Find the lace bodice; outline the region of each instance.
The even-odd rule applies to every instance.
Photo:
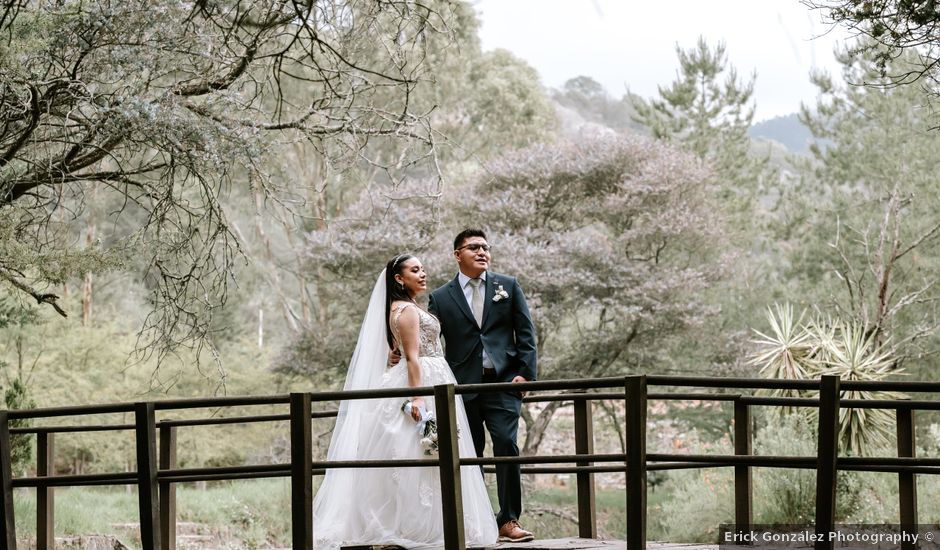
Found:
[[[436,317],[412,303],[403,303],[395,306],[392,311],[392,328],[395,339],[400,344],[401,340],[399,332],[399,319],[405,308],[412,307],[418,312],[419,320],[419,357],[443,357],[443,350],[440,338],[440,333],[441,329],[440,324]]]

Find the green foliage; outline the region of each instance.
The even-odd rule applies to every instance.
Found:
[[[467,75],[467,85],[461,91],[465,99],[459,103],[460,115],[451,134],[466,156],[477,155],[483,158],[489,158],[510,148],[517,148],[549,139],[556,129],[557,121],[553,107],[540,83],[538,73],[531,67],[505,50],[498,49],[484,54],[474,60]]]
[[[3,377],[0,389],[3,393],[4,408],[14,410],[35,408],[36,404],[28,385],[29,373],[25,371],[21,365],[15,370],[0,356],[0,373]],[[38,322],[35,309],[19,303],[18,297],[11,296],[0,290],[0,328],[12,332],[17,333]],[[32,448],[30,440],[31,436],[26,434],[11,435],[12,468],[15,475],[21,475],[32,465]],[[27,427],[31,422],[27,419],[15,419],[10,422],[10,428]]]
[[[877,344],[871,332],[854,322],[819,318],[802,325],[803,312],[794,323],[792,306],[787,304],[768,311],[768,319],[773,329],[771,336],[755,331],[761,337],[753,342],[757,347],[748,363],[760,369],[759,374],[766,378],[797,380],[813,379],[823,375],[835,375],[846,381],[879,381],[900,373],[896,360],[887,349]],[[889,411],[882,409],[866,409],[840,408],[838,444],[843,451],[855,454],[869,454],[888,443],[894,429],[894,419]],[[895,399],[900,397],[897,393],[884,391],[844,390],[840,392],[841,399]],[[819,393],[786,389],[761,391],[774,396],[805,396]],[[785,408],[782,413],[790,414],[793,409]]]
[[[814,470],[778,468],[768,469],[761,468],[754,471],[755,523],[806,525],[815,521],[816,475]],[[889,475],[887,480],[877,474],[841,471],[836,476],[836,520],[845,523],[883,523],[897,516],[897,476]],[[816,426],[806,415],[788,414],[784,415],[765,415],[765,424],[756,434],[754,440],[755,454],[767,456],[796,456],[811,457],[817,455]],[[879,456],[894,456],[891,447],[876,447],[872,454]],[[886,486],[886,481],[894,483]]]
[[[668,478],[665,484],[671,491],[671,498],[663,503],[654,520],[656,524],[655,528],[661,532],[663,540],[689,542],[716,543],[718,539],[718,526],[723,523],[733,523],[734,513],[733,472],[728,469],[713,468],[696,470],[679,470],[668,473]]]
[[[177,489],[177,521],[197,524],[201,535],[210,536],[213,544],[222,544],[226,548],[249,549],[279,547],[287,547],[290,543],[290,514],[283,511],[290,509],[290,487],[287,480],[260,480],[247,482],[217,483],[201,489],[191,484],[181,484]],[[56,491],[56,535],[86,535],[94,533],[117,533],[124,543],[139,543],[139,534],[132,528],[138,520],[138,505],[136,493],[122,490],[86,488],[65,488]],[[17,535],[35,536],[35,501],[34,492],[16,493],[15,506]]]
[[[866,37],[856,48],[870,56],[881,76],[886,78],[891,86],[907,86],[917,83],[922,85],[912,87],[919,93],[927,93],[929,97],[935,97],[938,92],[937,88],[938,40],[936,30],[940,17],[934,0],[807,0],[808,5],[822,11],[833,22],[847,27],[854,35]],[[899,70],[894,64],[894,60],[906,54],[916,54],[916,64],[909,70]],[[880,87],[882,83],[862,81],[866,85]]]
[[[176,346],[195,346],[195,358],[212,349],[212,316],[228,297],[244,244],[228,201],[245,190],[298,216],[308,215],[289,178],[277,177],[281,149],[302,142],[316,161],[336,166],[366,165],[396,182],[413,165],[436,173],[429,109],[420,110],[411,100],[430,80],[426,45],[446,42],[455,11],[450,2],[403,4],[356,0],[349,2],[284,3],[278,0],[213,4],[152,0],[130,0],[111,5],[77,2],[26,2],[4,11],[0,28],[6,39],[0,52],[0,157],[0,283],[67,314],[59,304],[58,287],[67,279],[131,265],[149,292],[140,347],[155,351],[162,362]],[[87,235],[84,245],[76,245],[76,227]],[[396,155],[376,154],[381,142]]]
[[[695,354],[696,360],[679,360],[678,370],[701,373],[703,362],[709,372],[722,372],[740,376],[742,348],[746,330],[756,321],[755,316],[776,286],[771,283],[778,250],[766,239],[764,230],[768,219],[764,208],[765,197],[777,176],[768,161],[769,156],[754,145],[748,134],[754,115],[753,91],[756,74],[742,80],[734,66],[729,64],[724,43],[711,46],[702,38],[693,46],[687,49],[676,47],[679,65],[676,79],[667,86],[660,86],[658,96],[648,100],[632,94],[627,97],[636,112],[635,120],[647,128],[654,138],[665,141],[694,155],[713,171],[708,190],[716,197],[713,204],[724,220],[722,229],[727,242],[736,244],[726,248],[727,261],[735,266],[723,281],[700,293],[700,298],[722,313],[711,323],[703,326],[696,337],[691,337],[677,347],[674,355],[680,357]]]
[[[6,409],[13,410],[35,409],[36,403],[26,386],[25,381],[20,378],[13,378],[4,392],[4,404]],[[12,467],[15,475],[22,475],[32,464],[32,448],[29,434],[13,434],[10,443],[11,449]],[[26,427],[31,423],[26,419],[15,419],[9,422],[10,428]],[[0,360],[0,371],[6,370],[6,365]]]
[[[134,348],[136,335],[123,326],[107,323],[86,327],[70,327],[67,320],[54,320],[44,324],[26,327],[18,334],[0,333],[0,358],[19,357],[29,368],[28,396],[39,406],[46,407],[80,404],[123,402],[171,397],[201,397],[220,394],[273,394],[281,391],[279,379],[269,372],[270,355],[249,341],[241,341],[220,353],[219,361],[225,365],[225,372],[197,371],[191,368],[192,358],[182,354],[157,370],[155,362],[128,363],[128,357]],[[287,426],[269,423],[181,429],[178,435],[180,464],[196,467],[207,464],[242,464],[257,459],[277,460],[287,434]],[[56,470],[61,473],[93,473],[126,471],[134,467],[134,439],[129,432],[92,432],[60,435],[56,442]],[[128,415],[115,414],[88,418],[87,422],[125,424],[133,421]],[[247,409],[225,409],[224,415],[259,414],[276,411],[263,407]],[[44,419],[43,424],[82,423],[83,419]],[[211,411],[188,411],[189,417],[206,417]],[[166,418],[179,418],[182,413],[167,413]],[[298,388],[309,388],[308,384],[297,384]]]
[[[701,36],[695,47],[688,49],[676,48],[679,64],[679,77],[670,86],[659,88],[659,98],[648,101],[632,94],[631,100],[637,112],[636,120],[649,129],[655,138],[673,142],[713,165],[721,179],[728,178],[721,190],[723,200],[749,201],[756,190],[756,184],[766,161],[750,158],[750,142],[747,133],[753,119],[754,110],[752,99],[755,76],[742,83],[734,66],[728,66],[725,45],[721,42],[712,49]]]
[[[918,377],[934,378],[934,361],[940,317],[932,304],[938,299],[937,269],[940,265],[940,230],[930,198],[936,193],[935,168],[940,162],[940,135],[932,131],[923,97],[915,88],[836,85],[827,74],[812,75],[821,95],[815,105],[803,107],[801,118],[818,140],[814,150],[815,162],[806,166],[801,181],[784,189],[780,203],[785,239],[779,246],[787,252],[782,268],[793,295],[799,295],[808,303],[818,303],[865,328],[878,345],[886,346],[900,364],[915,358]],[[837,53],[845,82],[886,83],[871,52],[863,44]],[[893,71],[910,71],[917,62],[910,54],[892,60]]]
[[[754,482],[755,523],[800,525],[813,522],[815,518],[816,475],[814,470],[777,468],[757,468],[753,470]],[[754,439],[754,454],[765,456],[815,456],[817,447],[814,426],[807,416],[798,414],[768,415],[772,418],[764,427],[756,432]],[[842,500],[837,499],[837,506]]]
[[[759,349],[749,361],[751,365],[760,367],[759,373],[762,377],[789,380],[810,379],[815,372],[815,366],[812,359],[818,348],[812,332],[808,331],[802,323],[803,314],[794,320],[792,305],[787,304],[783,306],[775,305],[776,313],[769,309],[767,317],[771,327],[771,334],[767,335],[756,330],[754,331],[760,338],[754,342]],[[775,395],[784,396],[799,396],[799,390],[775,390]]]
[[[729,469],[680,470],[669,473],[664,488],[671,496],[650,515],[650,528],[660,540],[707,543],[717,543],[717,526],[721,523],[733,523],[733,472]],[[812,524],[815,518],[816,475],[814,470],[791,468],[756,468],[754,472],[753,502],[755,524]],[[836,520],[841,523],[883,523],[897,517],[897,476],[844,471],[838,473],[836,485]],[[775,415],[761,415],[762,426],[754,435],[754,455],[815,457],[817,450],[815,423],[800,414]],[[877,448],[878,456],[893,456],[890,448]],[[933,483],[933,475],[919,481]]]

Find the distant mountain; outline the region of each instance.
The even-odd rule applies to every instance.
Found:
[[[771,140],[782,145],[791,152],[805,155],[809,154],[809,148],[814,139],[812,134],[807,127],[800,122],[797,113],[777,117],[754,124],[749,131],[751,138]]]

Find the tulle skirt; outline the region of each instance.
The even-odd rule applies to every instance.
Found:
[[[402,468],[329,470],[315,498],[313,524],[315,549],[324,550],[350,545],[385,544],[414,548],[444,545],[439,468]],[[362,401],[349,408],[348,415],[357,415],[354,425],[358,433],[358,448],[347,453],[359,459],[405,459],[426,458],[414,420],[401,411],[405,398]],[[461,466],[461,475],[465,534],[467,546],[483,546],[496,544],[498,531],[480,467]],[[421,357],[422,385],[429,386],[456,382],[444,357]],[[462,399],[456,399],[460,457],[474,457],[475,453]],[[404,361],[384,373],[382,387],[407,387],[407,366]],[[434,410],[434,397],[426,397],[427,410]]]

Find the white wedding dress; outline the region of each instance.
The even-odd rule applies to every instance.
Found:
[[[415,548],[444,545],[440,479],[438,467],[400,468],[330,469],[315,497],[313,522],[314,548],[324,550],[353,545],[384,544]],[[410,459],[427,458],[414,420],[401,410],[406,398],[346,401],[342,403],[328,454],[329,460],[374,459]],[[376,286],[347,378],[346,389],[408,387],[407,365],[404,359],[392,368],[386,368],[387,350],[384,322],[378,327],[372,305],[378,306],[377,294],[381,295],[380,321],[384,321],[384,271]],[[461,472],[465,540],[468,546],[486,546],[496,544],[498,531],[480,467],[463,466]],[[455,384],[455,379],[444,357],[439,337],[440,325],[435,317],[411,303],[392,311],[393,331],[397,339],[397,320],[404,308],[413,306],[419,313],[421,385]],[[463,402],[458,396],[456,403],[460,457],[476,457]],[[425,397],[427,410],[434,411],[434,397]],[[380,353],[368,348],[364,339],[371,341]],[[381,334],[373,334],[374,328],[381,328]]]

